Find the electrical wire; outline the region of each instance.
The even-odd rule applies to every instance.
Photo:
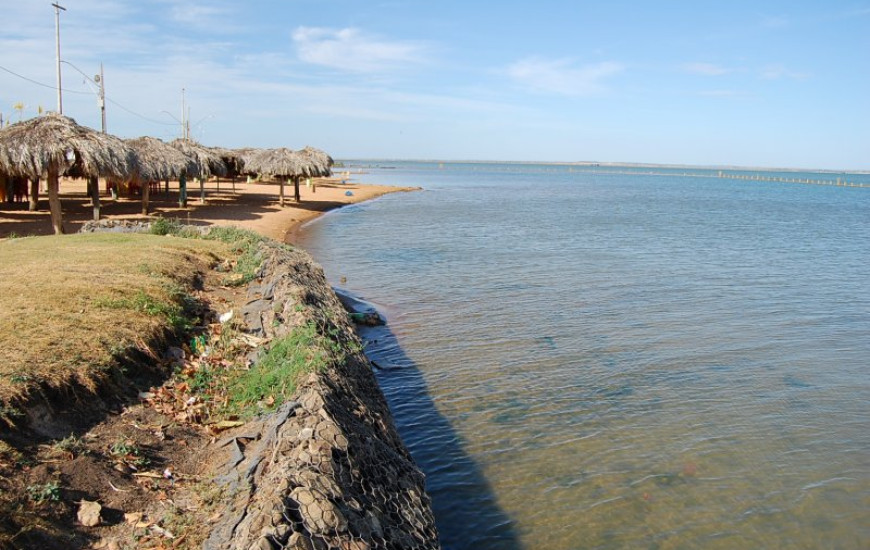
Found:
[[[1,65],[0,64],[0,69],[6,72],[24,80],[40,86],[54,90],[58,87],[45,84],[34,80],[19,74]],[[63,92],[79,94],[90,94],[90,92],[85,92],[78,90],[70,90],[62,88],[61,89]]]
[[[155,124],[167,126],[176,126],[178,123],[161,121],[149,118],[126,107],[106,96],[105,100],[111,103],[117,107],[128,113],[138,117],[148,122]],[[57,90],[56,86],[52,86],[42,83],[19,74],[1,65],[0,69],[6,72],[31,83],[54,90]],[[78,90],[70,90],[61,88],[62,92],[89,95],[94,92],[86,92]],[[70,63],[70,65],[80,72],[82,71]]]

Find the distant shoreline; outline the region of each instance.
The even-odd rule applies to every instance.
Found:
[[[385,163],[400,162],[457,164],[494,165],[545,166],[624,168],[679,169],[714,170],[723,170],[757,172],[806,173],[839,174],[862,175],[870,175],[870,170],[844,170],[801,168],[763,167],[728,165],[701,165],[679,164],[638,163],[624,162],[566,161],[510,161],[476,160],[415,159],[383,158],[340,158],[337,162]]]

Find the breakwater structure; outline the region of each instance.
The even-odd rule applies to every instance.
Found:
[[[7,386],[0,405],[0,548],[56,550],[71,548],[204,548],[208,550],[311,550],[438,549],[440,544],[424,476],[403,443],[349,314],[307,252],[234,228],[195,227],[104,221],[84,230],[125,234],[27,238],[4,242],[5,265],[40,266],[42,258],[51,257],[54,266],[83,262],[82,258],[105,258],[100,270],[110,279],[131,270],[140,275],[99,295],[89,281],[69,291],[69,278],[52,279],[39,289],[48,297],[40,307],[65,320],[69,311],[46,304],[75,302],[78,315],[88,314],[88,330],[65,329],[46,344],[62,351],[56,364],[18,352],[9,362],[20,369],[1,373]],[[108,342],[114,346],[104,354],[69,360],[67,350],[100,349]],[[56,299],[60,290],[85,298]],[[110,326],[135,327],[127,332],[110,332]],[[135,250],[138,255],[118,257],[122,250]],[[171,298],[186,305],[173,310]],[[17,301],[3,305],[16,312]]]
[[[210,550],[336,549],[363,550],[380,548],[439,549],[438,537],[423,475],[413,461],[395,429],[391,414],[347,314],[319,266],[303,251],[263,244],[266,259],[248,291],[249,300],[243,311],[246,330],[266,340],[277,340],[299,326],[312,325],[327,334],[344,360],[302,377],[293,401],[217,442],[214,450],[218,465],[214,468],[215,482],[224,486],[230,498],[203,548]]]

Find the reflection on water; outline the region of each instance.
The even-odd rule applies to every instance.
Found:
[[[499,507],[489,485],[476,464],[463,449],[463,443],[458,435],[432,402],[425,383],[417,367],[403,351],[389,327],[362,327],[358,328],[364,341],[367,356],[381,368],[375,371],[395,417],[402,420],[396,424],[401,436],[420,467],[427,475],[427,490],[432,498],[433,511],[438,519],[438,525],[447,527],[440,532],[442,546],[447,550],[454,548],[506,549],[520,548],[512,522]],[[449,528],[453,525],[463,526],[461,530]]]
[[[346,276],[349,289],[384,305],[396,340],[371,351],[409,369],[379,374],[404,438],[427,475],[442,536],[455,548],[500,547],[501,536],[529,548],[606,548],[863,547],[870,538],[870,379],[866,369],[870,348],[870,196],[867,190],[642,176],[406,170],[371,175],[380,182],[424,185],[426,192],[388,196],[311,225],[302,244],[324,265],[331,280]],[[495,513],[476,521],[468,506],[480,501]]]

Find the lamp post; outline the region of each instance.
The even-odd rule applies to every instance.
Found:
[[[103,67],[103,63],[101,61],[100,68],[100,75],[95,75],[95,79],[99,86],[99,104],[101,111],[101,118],[102,132],[107,133],[106,107],[105,102],[105,83]]]
[[[100,64],[100,74],[96,75],[92,78],[85,73],[75,65],[70,62],[62,59],[61,62],[67,64],[81,74],[97,96],[97,104],[101,111],[101,121],[102,133],[107,133],[107,125],[105,99],[105,88],[103,64]],[[95,91],[93,86],[96,86]]]
[[[54,2],[52,5],[55,9],[56,15],[56,47],[57,81],[57,93],[58,113],[63,115],[62,104],[61,77],[61,72],[60,41],[60,27],[59,18],[60,10],[66,11],[67,9]]]

